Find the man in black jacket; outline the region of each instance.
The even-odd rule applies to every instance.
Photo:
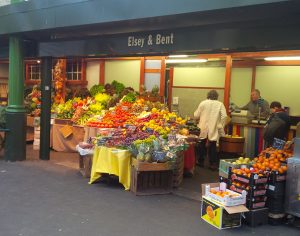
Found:
[[[271,114],[264,129],[263,135],[265,143],[265,147],[271,147],[274,141],[274,137],[285,141],[290,127],[290,119],[288,115],[281,106],[280,102],[275,101],[273,102],[272,102],[270,106]]]

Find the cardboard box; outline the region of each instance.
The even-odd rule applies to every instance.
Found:
[[[201,218],[206,221],[206,222],[219,229],[223,229],[236,227],[240,227],[241,225],[241,213],[250,211],[243,205],[231,206],[229,207],[217,202],[213,200],[209,197],[204,195],[206,194],[205,193],[206,185],[209,185],[210,188],[213,188],[220,187],[220,183],[207,183],[209,184],[202,184],[202,192],[203,196],[202,197],[201,214]]]
[[[208,223],[215,227],[219,229],[223,229],[236,227],[240,227],[241,225],[241,214],[242,212],[246,212],[249,210],[243,205],[242,205],[231,207],[227,207],[215,202],[204,196],[203,196],[202,200],[201,213],[201,218]]]
[[[202,187],[202,194],[208,198],[221,204],[225,206],[234,206],[241,205],[246,203],[246,197],[247,193],[246,191],[242,191],[242,193],[237,193],[226,188],[226,183],[218,183],[214,184],[203,184]],[[211,189],[213,189],[217,191],[220,191],[218,190],[229,192],[231,196],[227,195],[223,197],[217,195],[210,192]]]

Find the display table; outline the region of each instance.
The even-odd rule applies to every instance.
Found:
[[[77,152],[76,149],[76,145],[84,140],[84,127],[78,126],[72,126],[73,132],[69,137],[65,138],[61,132],[60,131],[61,128],[65,126],[66,125],[58,124],[53,124],[52,127],[52,147],[55,151],[64,152]]]
[[[124,150],[112,148],[102,147],[95,147],[92,164],[91,176],[90,180],[90,184],[94,182],[101,177],[101,174],[106,173],[115,175],[119,177],[119,182],[124,186],[125,190],[130,190],[130,183],[131,175],[130,171],[131,165],[131,155],[128,150]]]

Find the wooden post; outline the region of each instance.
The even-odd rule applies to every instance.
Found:
[[[166,68],[165,59],[166,58],[162,57],[161,62],[160,80],[160,95],[163,99],[165,95],[165,74]],[[161,102],[163,102],[162,100]]]
[[[251,91],[249,92],[251,92],[255,89],[256,75],[256,66],[255,64],[252,68],[252,76],[251,87]]]
[[[174,71],[174,67],[170,67],[169,74],[168,92],[168,106],[170,111],[171,111],[172,103],[171,105],[172,101],[172,95],[173,81]]]
[[[140,68],[140,79],[139,92],[141,93],[143,91],[142,87],[144,86],[145,80],[145,57],[141,57],[140,59],[141,63]]]
[[[230,93],[231,74],[232,66],[232,59],[231,55],[227,55],[226,58],[226,68],[225,79],[224,96],[224,103],[227,113],[229,113]]]
[[[100,74],[99,83],[100,85],[104,85],[105,83],[105,60],[100,60]]]

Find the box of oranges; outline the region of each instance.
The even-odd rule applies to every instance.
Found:
[[[240,227],[241,225],[241,214],[242,212],[246,212],[249,210],[243,205],[233,206],[229,207],[222,204],[213,200],[209,197],[203,195],[202,197],[201,212],[201,218],[208,223],[215,227],[219,229],[224,229],[236,227]],[[219,183],[211,183],[213,184],[208,184],[202,185],[202,192],[204,193],[206,186],[208,185],[212,188],[219,186]]]
[[[205,190],[204,195],[208,198],[221,204],[225,206],[234,206],[238,205],[245,204],[246,200],[246,195],[247,195],[246,191],[244,191],[240,194],[236,192],[230,190],[226,188],[226,183],[220,183],[219,186],[215,187],[211,187],[211,185],[205,185]]]

